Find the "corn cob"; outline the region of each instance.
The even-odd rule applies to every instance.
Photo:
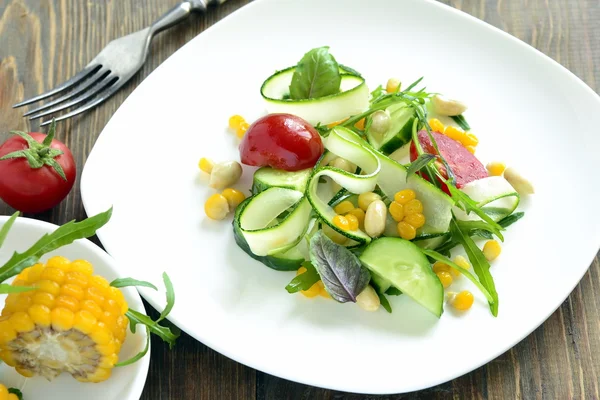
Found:
[[[18,400],[18,396],[17,395],[13,393],[9,393],[8,388],[2,384],[0,384],[0,400]]]
[[[124,341],[129,320],[125,315],[129,307],[121,292],[110,285],[103,277],[93,274],[93,267],[89,262],[82,260],[70,261],[63,257],[52,257],[44,264],[39,263],[25,269],[17,276],[12,285],[30,287],[34,290],[9,295],[0,316],[0,359],[27,378],[38,375],[50,380],[65,372],[82,382],[100,382],[109,378],[118,358],[121,346]]]

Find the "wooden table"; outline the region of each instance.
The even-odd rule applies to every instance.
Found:
[[[22,117],[23,109],[13,110],[10,105],[53,87],[73,75],[98,53],[110,40],[145,27],[169,7],[176,4],[178,0],[0,0],[0,132],[18,129],[27,131],[39,128]],[[600,269],[597,257],[590,270],[572,294],[544,324],[514,348],[488,364],[451,382],[420,392],[405,395],[380,397],[410,399],[432,398],[555,399],[600,399]],[[173,351],[159,340],[153,340],[152,360],[147,383],[142,399],[154,400],[221,399],[348,399],[381,398],[329,391],[294,383],[253,370],[228,359],[184,334]],[[465,11],[494,25],[529,43],[567,67],[598,92],[600,85],[600,3],[596,0],[444,0],[443,2]],[[185,43],[219,20],[246,4],[250,0],[231,0],[211,13],[193,18],[158,36],[153,44],[150,58],[142,70],[118,93],[96,110],[60,125],[58,137],[73,150],[80,171],[99,133],[122,102],[149,73]],[[58,224],[85,217],[77,182],[67,199],[55,209],[34,217]],[[13,213],[11,209],[0,201],[0,214]]]

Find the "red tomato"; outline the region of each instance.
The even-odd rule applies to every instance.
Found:
[[[239,147],[242,163],[253,166],[267,166],[288,171],[296,171],[313,167],[325,150],[320,136],[314,127],[301,118],[290,114],[270,114],[255,121],[248,129]]]
[[[33,168],[26,158],[22,157],[0,160],[0,198],[10,206],[20,211],[34,213],[48,210],[62,201],[70,191],[75,181],[76,175],[76,166],[71,152],[62,142],[52,139],[50,146],[30,146],[24,138],[14,135],[0,146],[0,157],[18,151],[28,151],[43,162],[54,160],[62,167],[66,180],[51,166],[45,164],[38,168]],[[29,135],[37,142],[41,144],[47,136],[41,133],[30,133]],[[46,154],[53,149],[61,150],[63,154],[52,157],[52,153]]]
[[[448,163],[456,178],[456,185],[458,189],[470,182],[487,177],[488,175],[487,171],[481,162],[460,143],[438,132],[431,132],[434,138],[441,154]],[[418,138],[424,152],[431,154],[437,154],[426,131],[418,131]],[[418,156],[414,143],[411,143],[410,152],[410,158],[413,162]],[[446,178],[446,171],[444,167],[437,165],[440,171]],[[448,193],[447,187],[443,186],[444,191]]]

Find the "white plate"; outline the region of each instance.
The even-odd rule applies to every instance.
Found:
[[[406,392],[429,387],[465,374],[503,353],[537,327],[560,305],[587,270],[600,244],[600,214],[596,211],[600,190],[590,179],[600,142],[600,102],[597,95],[566,69],[518,40],[472,17],[437,3],[418,0],[327,0],[259,0],[249,5],[190,42],[156,70],[125,102],[102,132],[88,160],[82,176],[82,197],[88,214],[96,214],[114,204],[114,219],[98,233],[103,243],[130,275],[156,282],[163,270],[169,269],[179,299],[170,319],[191,335],[226,356],[267,373],[312,385],[356,392],[381,393]],[[522,205],[528,215],[508,230],[502,256],[494,263],[493,272],[500,297],[500,315],[494,319],[479,294],[473,308],[463,318],[448,312],[438,321],[407,298],[393,298],[394,313],[366,313],[352,305],[288,295],[284,287],[294,274],[272,271],[246,256],[234,243],[230,221],[214,222],[203,216],[203,203],[212,192],[196,166],[202,155],[219,160],[238,159],[236,137],[226,130],[228,116],[238,113],[251,120],[264,112],[259,93],[261,82],[274,71],[296,63],[308,49],[328,44],[337,60],[362,72],[371,88],[395,75],[406,83],[424,75],[427,88],[464,100],[470,107],[467,117],[480,140],[478,155],[483,160],[500,159],[518,168],[535,183],[537,194]],[[162,307],[162,295],[145,290],[141,293],[154,305]],[[238,187],[248,189],[251,177],[247,173]]]
[[[62,374],[50,383],[42,377],[26,379],[5,364],[0,363],[0,382],[9,387],[22,388],[24,399],[33,400],[108,400],[138,400],[143,390],[149,366],[150,350],[145,357],[132,365],[114,369],[111,378],[98,384],[81,383],[67,374]],[[89,240],[79,240],[44,256],[43,261],[54,255],[61,255],[70,259],[86,259],[94,265],[94,273],[105,277],[110,281],[119,277],[123,277],[123,273],[117,273],[118,269],[114,259]],[[43,235],[54,231],[58,226],[46,222],[25,218],[18,218],[10,231],[6,240],[0,251],[0,265],[6,262],[14,251],[25,251]],[[121,360],[129,359],[144,348],[146,339],[146,329],[138,329],[135,335],[128,331],[126,340],[122,347],[120,355]],[[140,296],[134,288],[124,288],[122,291],[130,307],[141,312],[145,312]],[[0,215],[0,227],[7,221],[8,217]],[[0,295],[0,304],[4,304],[5,295]]]

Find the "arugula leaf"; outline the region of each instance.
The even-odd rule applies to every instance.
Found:
[[[64,225],[59,227],[53,232],[43,236],[31,247],[23,253],[14,252],[12,256],[0,269],[0,282],[6,281],[5,280],[18,274],[24,269],[38,262],[41,257],[45,254],[80,239],[89,237],[94,235],[98,229],[105,225],[109,221],[112,214],[112,207],[107,211],[86,219],[80,222],[71,221]]]
[[[351,301],[356,303],[356,298],[368,284],[370,279],[370,274],[355,255],[351,251],[344,247],[335,243],[319,230],[311,239],[309,252],[311,261],[319,274],[327,291],[331,296],[335,300],[342,303]]]
[[[392,308],[388,300],[385,295],[386,294],[381,293],[378,291],[376,291],[377,294],[380,300],[380,303],[383,308],[389,313],[392,313]]]
[[[406,181],[408,181],[409,177],[430,164],[430,163],[437,158],[434,154],[424,153],[419,155],[415,161],[411,163],[408,169],[406,177]]]
[[[493,234],[497,236],[503,240],[503,236],[498,230],[497,228],[484,221],[477,221],[479,220],[470,221],[456,220],[457,224],[461,230],[469,234],[469,236],[473,236],[475,234],[474,231],[481,231],[485,232],[484,235],[489,235]]]
[[[386,93],[385,88],[381,85],[378,86],[378,87],[371,92],[371,98],[374,102],[375,101],[380,97]]]
[[[498,224],[504,228],[506,228],[516,222],[524,216],[526,214],[523,212],[516,212],[514,213],[509,215],[498,221]]]
[[[23,395],[21,391],[19,389],[15,388],[9,388],[8,391],[9,394],[14,394],[17,396],[18,400],[23,400]]]
[[[137,311],[129,309],[125,315],[129,318],[130,322],[130,331],[135,334],[137,325],[140,324],[145,325],[150,331],[150,332],[155,334],[169,344],[171,349],[174,345],[176,340],[179,336],[179,333],[173,333],[170,328],[160,325],[155,321],[154,321],[148,316]]]
[[[146,328],[147,334],[145,348],[133,357],[129,359],[115,364],[114,367],[121,367],[133,364],[141,359],[148,353],[150,345],[150,337],[151,335],[150,330],[147,326]]]
[[[317,98],[337,93],[340,91],[341,77],[338,64],[334,57],[329,53],[329,48],[328,46],[313,49],[306,53],[297,65],[290,85],[290,97],[295,100]]]
[[[111,282],[110,286],[117,288],[132,287],[130,286],[137,287],[146,287],[151,288],[155,290],[158,290],[156,286],[146,281],[141,281],[131,278],[118,278]]]
[[[452,235],[464,248],[476,274],[482,286],[487,290],[491,297],[488,301],[491,311],[494,316],[497,316],[498,312],[498,294],[496,291],[494,281],[489,269],[490,269],[490,265],[483,253],[468,234],[462,231],[454,218],[451,220],[450,230]]]
[[[402,291],[401,291],[395,287],[391,286],[386,290],[385,294],[390,295],[399,296],[397,295],[402,295]]]
[[[461,114],[462,115],[455,116],[451,116],[452,119],[465,131],[470,131],[470,126],[463,115]]]
[[[319,274],[313,265],[309,262],[304,262],[302,265],[307,271],[294,277],[291,281],[285,288],[290,294],[297,293],[298,291],[307,290],[320,280]]]
[[[1,248],[7,236],[9,231],[20,213],[19,212],[15,212],[4,224],[0,230],[0,248]]]
[[[173,286],[171,281],[167,273],[163,271],[163,280],[166,290],[166,305],[158,320],[155,322],[158,323],[165,319],[171,311],[174,306],[175,302],[175,294]]]
[[[504,229],[479,207],[475,201],[470,198],[467,194],[461,191],[448,181],[446,183],[452,197],[455,201],[457,206],[462,209],[468,214],[471,212],[473,212],[483,220],[489,224],[491,229],[493,228],[495,231],[493,232],[502,242],[504,239],[500,231]]]
[[[9,284],[0,284],[0,294],[4,294],[19,293],[35,290],[37,289],[34,287],[17,286],[13,286]]]

